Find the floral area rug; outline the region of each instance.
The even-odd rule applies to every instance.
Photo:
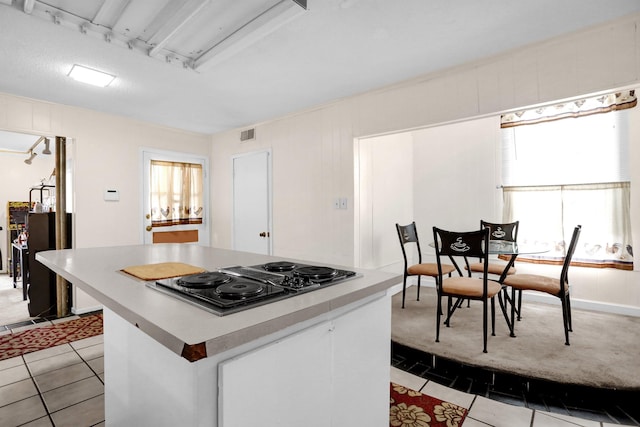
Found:
[[[32,352],[102,334],[103,332],[103,317],[101,313],[87,316],[64,322],[0,336],[0,360],[11,358]]]
[[[435,398],[393,383],[390,384],[391,391],[390,398],[390,427],[434,427],[438,426],[455,427],[461,426],[467,414],[467,409]]]

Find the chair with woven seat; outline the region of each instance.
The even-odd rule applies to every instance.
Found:
[[[479,300],[483,302],[483,352],[487,353],[488,316],[488,304],[491,303],[491,315],[492,335],[495,335],[495,297],[500,291],[502,287],[499,283],[488,279],[488,266],[489,228],[484,228],[478,231],[460,232],[448,231],[433,227],[434,242],[436,249],[436,260],[438,265],[437,296],[438,300],[436,330],[436,342],[439,342],[440,327],[442,308],[442,297],[447,297],[447,316],[444,323],[449,328],[452,315],[461,305],[464,300]],[[469,277],[465,276],[449,278],[445,278],[441,260],[444,256],[458,267],[458,260],[463,260],[467,265],[467,258],[470,257],[483,259],[484,266],[481,277]]]
[[[421,249],[418,237],[415,221],[408,225],[402,226],[396,223],[396,227],[403,254],[404,262],[403,288],[402,303],[402,308],[405,308],[405,302],[407,279],[410,276],[417,276],[417,301],[419,301],[420,295],[421,276],[427,276],[432,277],[437,281],[438,273],[438,267],[436,263],[423,263]],[[404,246],[409,243],[415,244],[418,257],[418,264],[409,265],[406,247]],[[455,269],[452,265],[443,265],[443,271],[450,276]]]
[[[568,276],[568,271],[581,231],[581,226],[579,225],[574,228],[571,240],[564,259],[561,272],[559,279],[540,275],[528,274],[516,274],[508,277],[504,280],[503,285],[511,287],[511,299],[512,303],[511,312],[511,323],[515,329],[514,319],[516,310],[514,300],[516,291],[534,291],[543,292],[559,298],[561,302],[566,345],[570,345],[569,338],[569,332],[572,332],[571,310],[570,299],[570,290]],[[516,309],[520,317],[521,305]]]
[[[511,223],[492,223],[482,220],[480,222],[481,228],[488,228],[490,231],[490,240],[499,240],[511,242],[516,242],[518,234],[519,220]],[[507,264],[495,262],[489,262],[488,273],[494,275],[501,277],[505,271]],[[468,270],[470,276],[472,272],[481,273],[484,267],[484,264],[481,259],[479,262],[469,264]],[[511,275],[516,273],[516,267],[511,266],[506,272],[506,275]]]

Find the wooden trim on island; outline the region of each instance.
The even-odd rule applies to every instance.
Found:
[[[190,362],[194,362],[207,357],[206,346],[204,342],[203,343],[193,344],[184,344],[181,356]]]

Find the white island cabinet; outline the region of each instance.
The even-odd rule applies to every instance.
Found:
[[[168,245],[75,249],[37,253],[38,260],[101,302],[104,308],[105,376],[105,417],[107,426],[218,426],[222,427],[271,426],[388,426],[390,346],[390,297],[388,289],[400,281],[400,276],[382,272],[332,266],[357,271],[358,277],[328,287],[225,316],[219,316],[148,287],[145,282],[122,272],[125,267],[166,262],[181,262],[211,270],[237,265],[253,265],[285,259],[192,245]]]

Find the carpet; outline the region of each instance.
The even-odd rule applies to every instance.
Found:
[[[103,332],[103,317],[101,313],[91,315],[68,321],[0,336],[0,360],[2,360],[22,355],[28,353],[102,334]]]
[[[390,427],[436,427],[440,426],[449,427],[456,427],[461,426],[467,414],[467,409],[448,402],[443,401],[397,384],[391,382],[390,387]]]
[[[640,340],[637,335],[640,330],[640,318],[572,308],[573,331],[570,335],[571,346],[565,345],[561,306],[523,301],[522,321],[516,322],[515,328],[516,338],[510,337],[506,323],[498,307],[496,311],[496,336],[488,336],[488,353],[482,353],[482,304],[476,301],[456,311],[449,327],[441,327],[440,342],[435,342],[436,301],[435,288],[423,287],[420,301],[415,300],[416,286],[408,288],[405,309],[401,309],[401,293],[392,297],[392,341],[426,353],[472,366],[480,367],[497,372],[510,373],[525,377],[567,384],[632,391],[640,390]]]

